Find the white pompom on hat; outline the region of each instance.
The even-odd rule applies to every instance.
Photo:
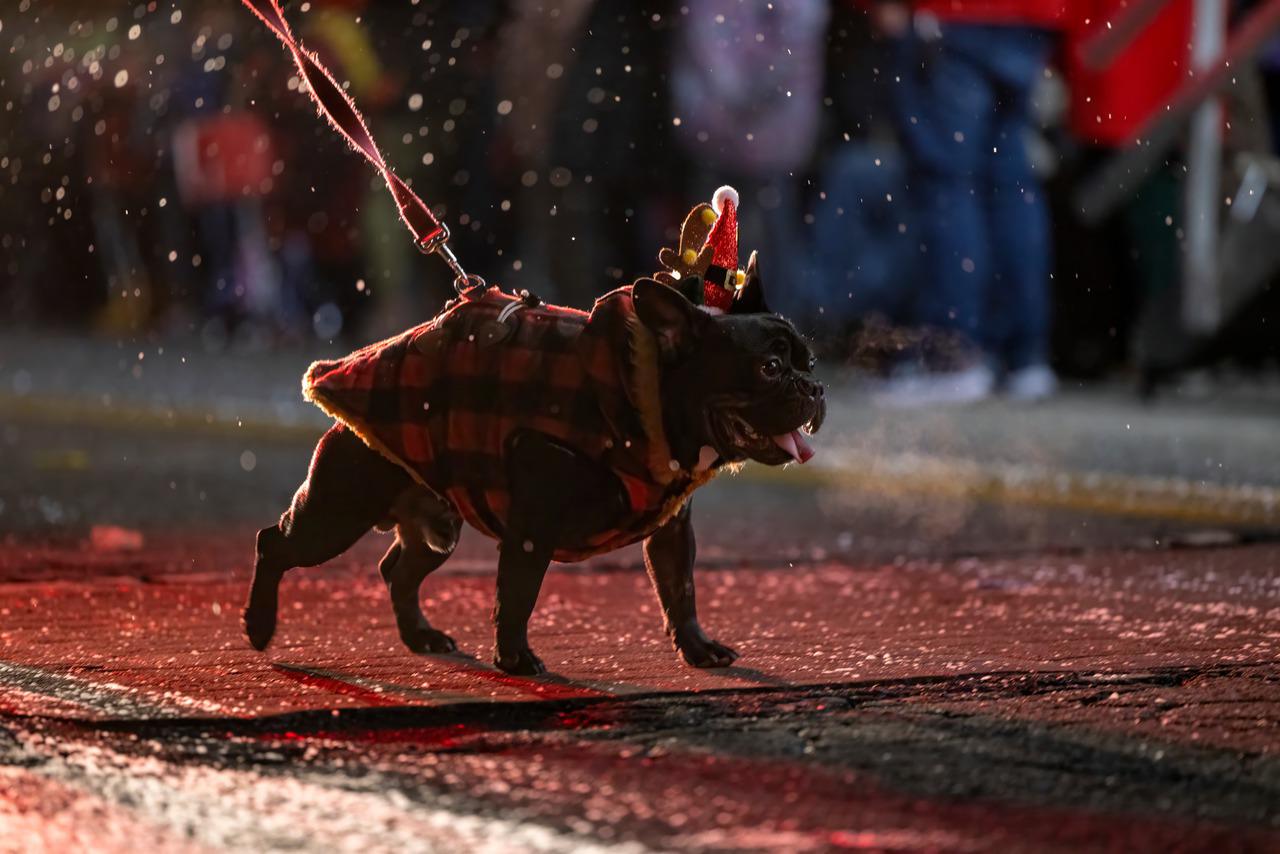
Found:
[[[725,200],[728,200],[734,208],[738,208],[740,204],[740,200],[738,191],[729,185],[723,185],[716,190],[713,195],[711,205],[718,216],[722,212]]]

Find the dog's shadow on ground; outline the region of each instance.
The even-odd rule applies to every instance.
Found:
[[[607,682],[587,679],[574,679],[552,671],[534,675],[524,675],[510,674],[500,669],[490,661],[484,660],[472,653],[459,650],[445,654],[424,653],[424,657],[434,660],[457,671],[464,671],[468,676],[504,685],[544,699],[567,699],[586,696],[615,696],[623,686]],[[620,693],[631,693],[624,690]]]
[[[429,658],[466,670],[481,678],[490,679],[509,685],[524,686],[532,693],[551,695],[567,690],[606,694],[655,693],[667,693],[663,691],[637,691],[633,686],[602,680],[574,678],[552,671],[534,676],[527,676],[507,674],[488,661],[483,660],[471,653],[459,650],[448,654],[424,654]],[[732,683],[748,683],[754,686],[780,689],[799,687],[796,683],[784,677],[740,665],[702,669],[703,673],[726,681],[726,687],[735,687]]]
[[[424,654],[443,663],[453,663],[482,675],[501,680],[509,684],[526,683],[532,688],[539,686],[571,688],[608,691],[609,681],[573,678],[551,671],[533,676],[526,676],[507,674],[492,664],[471,653],[459,650],[448,654]],[[706,668],[700,671],[712,677],[749,683],[761,687],[780,688],[796,688],[798,684],[786,678],[753,668],[736,665],[726,667]]]
[[[607,679],[576,678],[552,671],[534,675],[509,674],[473,653],[459,650],[447,653],[418,653],[422,658],[479,682],[502,686],[528,696],[546,700],[621,697],[631,695],[671,693],[675,689],[634,685]],[[285,676],[313,687],[356,696],[384,705],[395,695],[419,699],[459,701],[476,700],[466,689],[438,689],[410,686],[352,674],[332,667],[276,661],[271,668]],[[707,669],[699,671],[722,684],[709,686],[714,691],[753,688],[788,689],[799,687],[796,683],[782,676],[739,665]]]
[[[790,688],[797,687],[796,683],[778,675],[766,673],[757,669],[735,665],[729,667],[712,669],[705,671],[713,675],[731,678],[761,686],[776,688]]]

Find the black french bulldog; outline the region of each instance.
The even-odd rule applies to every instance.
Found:
[[[815,356],[788,320],[768,312],[754,261],[731,312],[716,316],[697,307],[676,288],[647,278],[615,293],[653,336],[662,426],[674,469],[678,460],[701,460],[690,467],[691,487],[705,481],[691,472],[752,460],[771,466],[804,461],[813,454],[805,437],[820,427],[825,415],[823,388],[813,375]],[[316,447],[307,478],[278,524],[260,531],[257,539],[257,560],[243,620],[250,643],[263,650],[275,632],[278,587],[285,572],[297,566],[314,566],[343,553],[374,526],[394,525],[398,536],[381,563],[401,638],[415,652],[450,652],[457,648],[452,638],[432,626],[419,608],[419,588],[425,577],[446,561],[456,544],[464,514],[446,495],[447,490],[414,477],[399,460],[392,462],[379,444],[340,424],[329,430]],[[484,526],[500,541],[495,616],[495,664],[507,673],[531,675],[544,672],[544,665],[528,646],[527,628],[549,562],[566,549],[598,541],[600,533],[617,529],[628,510],[618,473],[588,452],[531,428],[519,428],[504,440],[506,517]],[[686,663],[699,667],[728,667],[738,653],[707,636],[696,617],[693,566],[696,548],[687,491],[666,506],[639,508],[653,521],[642,534],[645,564],[663,609],[666,631]],[[465,481],[457,495],[473,494]]]

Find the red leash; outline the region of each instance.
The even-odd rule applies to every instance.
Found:
[[[454,287],[462,297],[487,286],[480,276],[467,274],[447,244],[450,234],[448,228],[437,219],[420,197],[392,171],[383,158],[360,111],[316,55],[305,50],[295,38],[284,16],[278,0],[243,0],[244,4],[267,26],[273,31],[290,52],[298,69],[321,113],[336,130],[380,172],[395,200],[401,219],[412,234],[416,245],[423,253],[439,255],[455,274]]]

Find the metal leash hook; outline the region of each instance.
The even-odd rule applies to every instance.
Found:
[[[440,224],[439,229],[435,234],[417,243],[419,250],[428,255],[436,254],[447,264],[454,274],[453,287],[460,298],[469,299],[474,293],[488,288],[486,281],[478,275],[467,273],[454,253],[447,243],[451,235],[447,225]]]

